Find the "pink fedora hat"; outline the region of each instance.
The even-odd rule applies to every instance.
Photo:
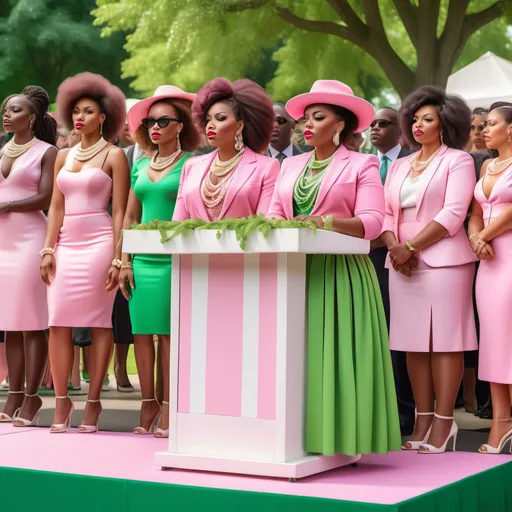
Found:
[[[152,105],[157,102],[166,99],[179,99],[193,102],[196,96],[195,94],[186,92],[178,87],[170,85],[164,85],[157,88],[153,96],[138,102],[128,111],[128,123],[130,132],[134,132],[141,123],[147,116]]]
[[[293,118],[297,120],[303,117],[305,109],[310,105],[317,104],[329,104],[339,106],[347,109],[354,113],[358,120],[357,133],[366,130],[370,125],[374,117],[374,108],[370,103],[359,97],[355,96],[351,88],[344,83],[334,80],[318,80],[313,85],[309,93],[301,94],[289,100],[286,105],[286,110]]]

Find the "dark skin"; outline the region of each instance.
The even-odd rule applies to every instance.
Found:
[[[155,349],[152,335],[134,335],[135,357],[140,380],[142,399],[149,400],[155,398]],[[172,155],[177,149],[177,135],[183,130],[183,123],[172,122],[167,126],[162,128],[156,123],[149,131],[149,135],[153,142],[157,146],[159,155],[163,157]],[[128,229],[134,223],[140,223],[142,214],[142,204],[131,187],[122,229]],[[140,426],[135,430],[148,431],[161,410],[158,401],[143,401],[140,416]],[[165,366],[163,376],[164,400],[168,404],[162,404],[162,412],[159,427],[165,431],[168,427],[169,412],[168,408],[169,396],[169,369],[168,359],[164,358],[163,362]],[[151,106],[147,117],[157,119],[164,117],[179,119],[179,113],[173,106],[166,102],[158,102]],[[123,268],[120,273],[119,281],[121,292],[128,301],[131,297],[131,290],[135,289],[135,282],[132,268]],[[149,179],[156,184],[171,172],[183,154],[183,151],[170,167],[161,171],[148,168],[147,172]],[[162,334],[159,338],[159,344],[164,354],[170,354],[170,336]],[[122,261],[127,262],[131,260],[130,255],[123,253]]]
[[[26,332],[7,332],[5,342],[6,356],[11,390],[16,391],[25,389],[26,395],[36,395],[45,373],[48,355],[48,346],[45,331],[28,331]],[[41,163],[41,175],[37,194],[11,203],[0,203],[0,215],[46,210],[48,208],[52,192],[53,182],[53,168],[58,150],[54,147],[50,147],[43,156]],[[22,145],[30,141],[33,137],[32,128],[37,120],[31,102],[25,96],[19,95],[10,99],[5,106],[3,113],[3,122],[5,130],[14,134],[14,143]],[[11,417],[20,406],[20,417],[26,420],[31,421],[42,404],[41,400],[38,396],[27,397],[23,394],[10,394],[8,396],[3,412]],[[3,155],[0,161],[0,171],[4,180],[9,180],[12,172],[17,172],[13,166],[17,160]],[[19,421],[14,423],[19,426]]]
[[[338,148],[333,142],[334,133],[341,133],[346,123],[329,109],[328,106],[319,104],[307,107],[304,114],[305,120],[304,128],[305,134],[309,131],[311,136],[305,138],[308,145],[314,146],[317,160],[324,160],[332,156]],[[364,238],[364,226],[361,220],[357,217],[347,218],[349,219],[334,218],[333,223],[332,231],[360,238]],[[320,228],[324,228],[324,222],[321,216],[300,215],[295,218],[297,220],[314,222]]]
[[[121,255],[120,237],[130,183],[130,179],[127,158],[122,150],[109,144],[91,159],[85,162],[74,160],[69,171],[78,173],[85,167],[101,167],[104,161],[103,170],[112,180],[112,217],[114,228],[115,249],[112,259],[120,259]],[[66,396],[68,380],[73,365],[74,353],[71,327],[51,327],[49,349],[52,374],[56,396]],[[88,400],[99,400],[103,383],[113,351],[113,335],[111,329],[99,328],[91,328],[92,344],[90,351],[90,384]],[[78,100],[73,109],[72,118],[75,129],[82,137],[82,145],[84,149],[90,147],[100,139],[100,127],[107,117],[93,99],[83,98]],[[69,150],[60,150],[55,163],[54,188],[48,219],[45,247],[53,247],[57,241],[63,222],[65,210],[65,198],[56,183],[56,178],[63,167]],[[58,269],[53,255],[47,253],[41,261],[41,275],[44,282],[50,287],[50,277],[54,276]],[[87,402],[82,423],[84,425],[95,425],[102,409],[100,402]],[[65,400],[56,400],[56,408],[54,424],[61,424],[65,422],[72,404],[69,398]],[[106,291],[114,290],[118,283],[119,271],[116,267],[110,267],[106,276]]]
[[[408,371],[418,412],[429,413],[434,412],[434,395],[435,397],[435,411],[439,416],[452,417],[456,398],[462,377],[464,366],[462,352],[411,352],[407,354]],[[441,123],[435,106],[425,105],[415,113],[412,128],[413,135],[417,143],[421,146],[419,160],[426,160],[440,148]],[[422,441],[429,428],[433,426],[426,443],[437,447],[442,446],[451,429],[452,421],[426,416],[417,416],[411,441]],[[405,241],[399,242],[393,232],[387,231],[382,234],[382,239],[388,248],[393,269],[409,277],[413,275],[416,265],[415,254],[406,248]],[[447,229],[436,221],[432,221],[410,241],[415,248],[419,252],[435,244],[448,234]],[[405,448],[411,448],[410,444],[406,443]],[[426,447],[419,451],[429,451]]]
[[[291,145],[291,137],[295,128],[295,122],[288,114],[284,106],[275,103],[273,107],[276,121],[274,123],[270,144],[276,151],[281,152]],[[278,124],[277,119],[281,120],[286,120],[286,123]]]
[[[492,246],[492,240],[499,236],[512,230],[512,207],[508,208],[485,226],[483,216],[483,212],[479,202],[473,199],[470,221],[468,227],[468,232],[470,236],[476,233],[470,242],[471,248],[480,260],[492,259],[494,255],[494,250]],[[493,422],[488,440],[489,446],[498,447],[501,438],[512,428],[512,421],[510,421],[510,411],[512,407],[512,385],[490,382],[493,408]],[[499,154],[498,162],[512,157],[512,145],[509,141],[512,134],[512,124],[508,123],[500,110],[496,109],[489,113],[488,124],[483,133],[485,142],[488,148],[497,150]],[[489,161],[485,161],[482,167],[480,177],[484,177],[482,184],[483,191],[486,197],[490,197],[496,183],[506,171],[510,171],[510,166],[497,175],[486,175]],[[483,446],[479,450],[485,452],[487,447]]]

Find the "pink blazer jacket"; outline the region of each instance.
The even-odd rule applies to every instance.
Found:
[[[229,185],[219,218],[237,218],[248,217],[260,213],[266,215],[279,171],[279,160],[258,154],[247,148],[234,173],[234,177]],[[210,221],[200,192],[202,183],[217,153],[215,152],[191,158],[187,160],[182,171],[176,205],[172,220],[200,219]]]
[[[445,227],[448,232],[447,236],[435,244],[421,251],[419,255],[427,265],[434,267],[457,266],[477,260],[468,243],[464,227],[464,223],[472,199],[476,181],[473,158],[466,152],[445,147],[440,150],[430,165],[424,172],[418,192],[416,205],[418,233],[432,221],[436,221]],[[385,185],[386,213],[382,232],[392,231],[398,240],[398,227],[401,220],[400,191],[403,183],[409,173],[411,156],[394,161],[391,167]]]
[[[379,162],[376,156],[349,151],[344,146],[340,146],[328,171],[322,181],[317,199],[311,215],[315,216],[332,215],[339,218],[347,218],[358,217],[363,223],[365,232],[364,239],[375,239],[380,233],[384,216],[384,194],[379,172]],[[293,206],[294,187],[312,154],[306,153],[297,156],[285,159],[280,172],[267,216],[273,218],[291,219],[294,217]]]

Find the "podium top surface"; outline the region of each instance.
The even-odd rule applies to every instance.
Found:
[[[310,229],[289,228],[291,229],[276,229],[271,231],[266,238],[261,232],[255,232],[250,235],[245,250],[241,250],[235,231],[224,231],[218,239],[216,230],[197,230],[188,232],[162,244],[160,232],[156,230],[123,230],[123,252],[131,254],[224,254],[278,253],[335,254],[368,254],[371,241],[319,229],[316,233]]]

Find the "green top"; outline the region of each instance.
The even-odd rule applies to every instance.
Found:
[[[137,160],[134,164],[131,171],[131,185],[142,206],[142,210],[141,223],[147,223],[156,219],[164,221],[172,220],[177,198],[181,174],[185,161],[193,155],[186,153],[177,163],[173,170],[157,182],[153,182],[148,176],[148,171],[150,162],[150,158],[144,157]]]

